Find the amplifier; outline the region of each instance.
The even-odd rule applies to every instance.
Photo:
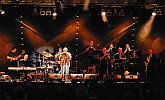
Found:
[[[0,78],[1,81],[5,81],[10,82],[12,80],[10,76],[8,75],[2,75]]]

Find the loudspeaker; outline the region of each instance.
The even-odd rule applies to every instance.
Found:
[[[98,80],[98,75],[96,74],[85,74],[84,77],[84,82],[97,82]]]
[[[74,82],[82,82],[83,78],[83,74],[70,74],[71,81]]]
[[[8,75],[2,75],[0,79],[1,81],[5,81],[10,82],[12,81],[11,77]]]
[[[125,79],[138,79],[138,76],[136,75],[125,75]]]
[[[61,80],[62,78],[62,74],[49,74],[49,79],[55,80],[53,79],[57,80]]]
[[[138,81],[138,75],[125,75],[125,80],[128,81]]]
[[[97,79],[97,74],[85,74],[84,77],[84,79]]]
[[[121,75],[115,75],[114,78],[116,81],[121,81],[122,79]]]

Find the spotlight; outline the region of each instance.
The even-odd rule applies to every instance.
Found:
[[[5,14],[5,10],[4,12],[1,8],[0,10],[0,14],[3,14],[1,15]]]
[[[51,15],[51,10],[49,9],[46,10],[46,15]]]
[[[36,7],[32,10],[34,11],[33,14],[35,16],[39,15],[38,14],[37,8]]]
[[[122,8],[119,13],[119,16],[124,16],[124,10]]]
[[[103,23],[104,22],[108,22],[105,10],[103,9],[101,9],[101,14]]]
[[[117,9],[114,9],[113,17],[114,16],[118,16],[118,12]]]
[[[45,11],[42,9],[40,9],[40,15],[45,15]]]
[[[55,7],[53,10],[53,11],[52,15],[55,16],[57,16],[56,9]]]
[[[5,12],[6,11],[2,10],[2,6],[0,2],[0,14],[5,14]]]
[[[112,16],[112,12],[111,9],[107,9],[107,16]]]
[[[158,9],[157,11],[157,15],[162,15],[162,9]]]
[[[104,9],[101,9],[101,15],[104,16],[106,15],[106,13]]]
[[[156,12],[152,12],[152,15],[155,16],[156,16]]]

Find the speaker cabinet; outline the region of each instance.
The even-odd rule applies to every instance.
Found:
[[[70,74],[70,78],[72,82],[82,82],[83,80],[83,74]]]
[[[61,80],[62,78],[62,74],[49,74],[49,79],[56,80]]]
[[[114,75],[115,82],[116,80],[118,82],[122,80],[122,79],[121,75]]]
[[[84,77],[85,81],[87,79],[97,79],[97,74],[85,74]]]
[[[138,78],[138,76],[136,75],[125,75],[125,79],[133,79],[137,80]]]
[[[0,78],[1,81],[4,81],[11,82],[12,79],[11,78],[9,75],[2,75]]]
[[[125,75],[125,80],[128,81],[138,81],[138,75]]]
[[[84,82],[97,82],[98,80],[98,75],[96,74],[85,74],[84,77]]]

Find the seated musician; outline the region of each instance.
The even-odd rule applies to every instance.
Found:
[[[125,66],[126,57],[125,53],[122,53],[122,49],[120,46],[118,49],[118,54],[117,52],[114,56],[114,60],[116,71],[115,73],[118,74],[120,74],[122,78],[124,78]]]

